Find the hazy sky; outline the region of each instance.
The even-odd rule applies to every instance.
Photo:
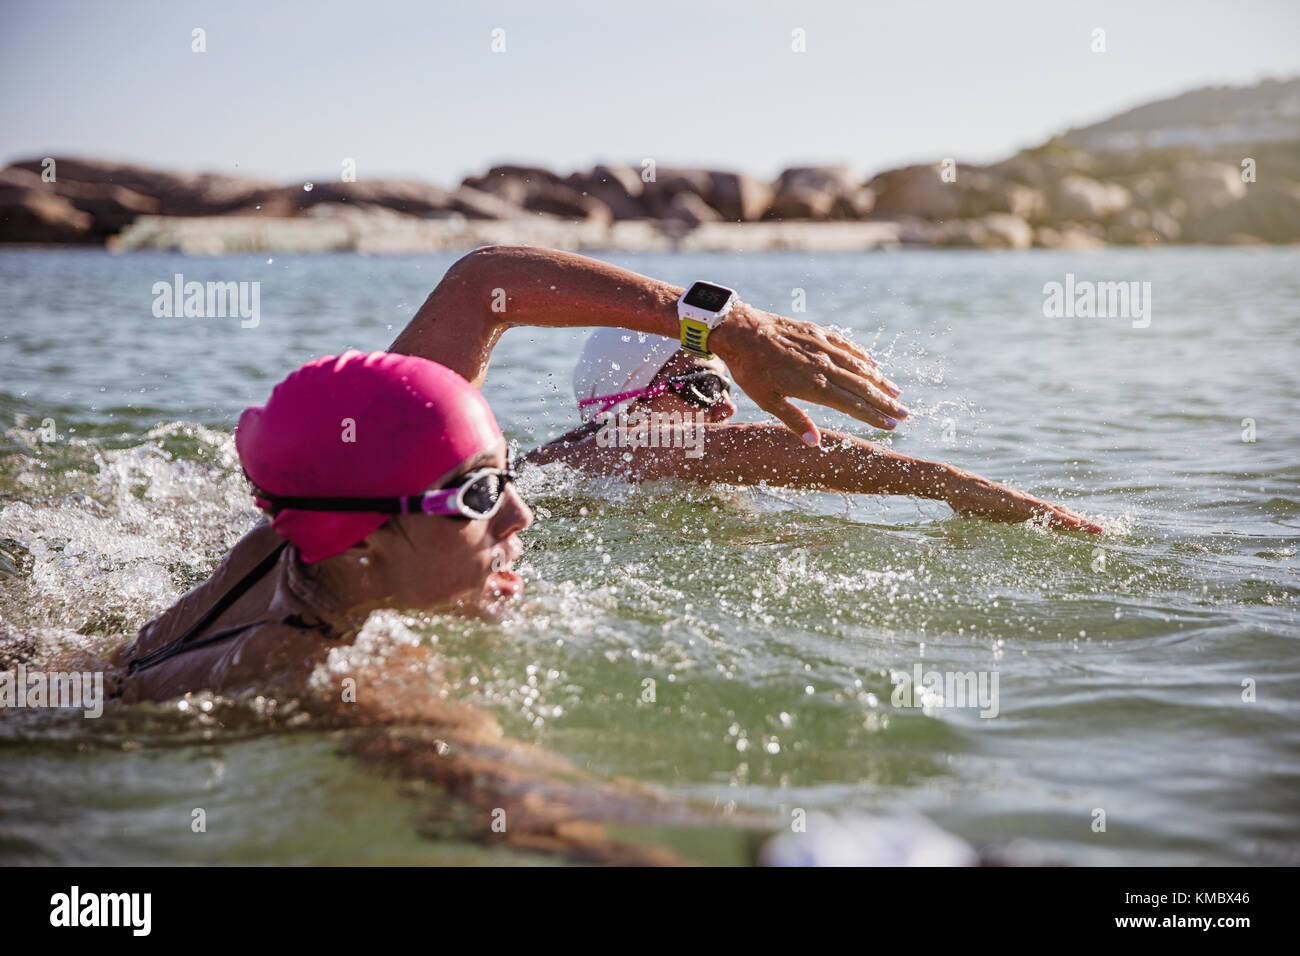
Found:
[[[260,174],[282,181],[337,178],[344,158],[355,158],[359,178],[412,175],[448,185],[497,161],[536,163],[566,172],[601,160],[723,167],[771,176],[788,164],[847,162],[864,174],[909,161],[990,160],[1145,101],[1206,84],[1237,84],[1300,75],[1300,1],[1274,2],[869,2],[677,2],[483,2],[207,0],[0,0],[0,159],[87,154],[179,169]],[[191,52],[192,29],[206,30],[206,53]],[[1106,53],[1091,53],[1092,30],[1105,29]],[[806,53],[792,52],[792,30],[806,31]],[[505,52],[491,51],[495,28],[504,29]]]

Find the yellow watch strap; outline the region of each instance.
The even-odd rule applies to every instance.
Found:
[[[708,351],[707,346],[710,333],[710,329],[706,323],[700,320],[689,318],[681,318],[680,323],[680,338],[682,349],[704,358],[709,359],[713,358],[712,353]]]

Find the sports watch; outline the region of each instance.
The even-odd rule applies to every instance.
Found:
[[[678,310],[681,347],[686,351],[705,358],[713,357],[707,346],[710,333],[724,320],[737,300],[735,290],[698,280],[678,299]]]

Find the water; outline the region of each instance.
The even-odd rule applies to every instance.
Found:
[[[802,288],[811,320],[851,329],[902,387],[913,416],[893,437],[848,425],[909,454],[949,461],[1097,517],[1109,530],[1101,539],[955,519],[944,504],[766,489],[622,483],[533,468],[521,484],[540,520],[525,536],[526,598],[503,626],[383,614],[365,639],[431,642],[445,668],[448,695],[494,713],[510,737],[535,744],[600,778],[629,777],[720,817],[734,807],[784,825],[794,809],[850,814],[916,809],[970,842],[1023,860],[1094,864],[1299,863],[1300,655],[1297,651],[1300,253],[1293,249],[1178,249],[1065,253],[917,252],[863,255],[620,255],[610,261],[681,284],[702,276],[738,287],[755,304],[788,313]],[[386,347],[455,258],[113,256],[97,251],[8,250],[0,258],[0,622],[44,651],[111,648],[206,574],[256,517],[240,481],[230,435],[235,418],[294,366],[321,353]],[[436,787],[359,762],[347,730],[219,702],[213,716],[168,706],[110,710],[98,722],[33,711],[0,713],[0,860],[7,862],[554,862],[477,841]],[[568,383],[580,331],[515,329],[498,346],[485,391],[509,438],[527,448],[577,423]],[[187,280],[261,281],[261,320],[153,318],[151,285],[180,271]],[[1153,307],[1148,329],[1124,319],[1045,319],[1043,284],[1077,279],[1150,281]],[[916,667],[999,675],[999,716],[987,720],[975,709],[894,707],[892,677]],[[637,833],[701,859],[738,863],[747,853],[725,824]],[[191,832],[192,808],[207,810],[208,832]],[[825,428],[846,425],[844,417],[813,411]]]

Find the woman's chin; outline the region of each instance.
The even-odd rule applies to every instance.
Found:
[[[523,579],[518,573],[508,569],[490,572],[479,591],[464,594],[445,608],[449,613],[468,618],[483,618],[496,621],[504,617],[514,599],[524,591]]]
[[[523,579],[518,573],[508,569],[490,572],[481,593],[476,609],[477,615],[486,619],[498,621],[506,616],[512,603],[523,591]]]

